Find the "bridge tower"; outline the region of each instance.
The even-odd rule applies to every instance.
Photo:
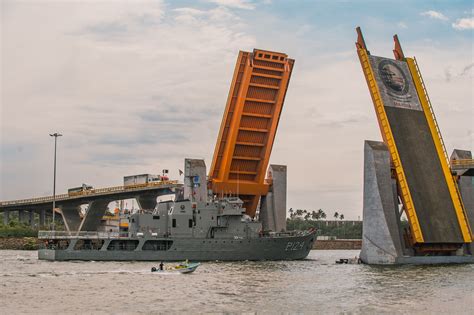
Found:
[[[364,195],[364,224],[363,247],[360,258],[367,263],[414,263],[463,262],[467,259],[474,261],[468,245],[472,242],[472,234],[459,190],[452,172],[438,125],[416,59],[405,57],[396,34],[395,36],[394,59],[375,56],[368,51],[360,28],[357,28],[358,38],[356,44],[357,51],[374,105],[377,118],[384,143],[369,141],[365,143]],[[399,218],[405,212],[410,228],[403,229]]]
[[[209,176],[210,185],[214,193],[219,195],[229,194],[238,195],[244,202],[247,214],[254,216],[261,196],[266,195],[269,190],[269,185],[265,182],[265,178],[270,156],[294,63],[287,55],[283,53],[254,49],[253,52],[240,51],[237,59],[229,94],[218,137]]]

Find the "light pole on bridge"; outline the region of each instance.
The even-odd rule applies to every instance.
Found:
[[[55,138],[54,141],[54,171],[53,190],[53,200],[52,219],[52,229],[54,232],[55,228],[55,201],[56,197],[55,193],[56,187],[56,162],[57,142],[57,138],[63,135],[57,132],[53,134],[49,134],[50,136]]]

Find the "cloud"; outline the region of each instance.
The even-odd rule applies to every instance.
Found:
[[[214,3],[219,5],[221,6],[233,8],[251,10],[255,9],[255,5],[252,1],[246,0],[208,0],[208,2]]]
[[[434,11],[435,10],[431,10],[427,11],[420,13],[420,15],[429,17],[433,19],[444,20],[442,21],[447,21],[448,19],[445,15],[440,12]]]
[[[460,76],[467,75],[471,70],[474,66],[474,63],[472,63],[464,67],[461,73],[460,72]]]
[[[58,141],[58,193],[84,182],[99,188],[121,184],[123,175],[158,172],[165,167],[171,170],[170,178],[177,178],[185,157],[204,158],[209,168],[238,52],[256,47],[284,52],[296,60],[271,156],[270,164],[288,164],[288,207],[339,209],[349,218],[362,214],[363,139],[380,140],[380,134],[369,92],[353,44],[353,29],[343,26],[351,20],[334,18],[334,23],[318,25],[314,19],[285,18],[279,13],[257,10],[250,12],[230,6],[209,4],[198,1],[181,7],[174,2],[162,3],[156,1],[46,2],[40,3],[9,1],[2,14],[2,67],[0,129],[0,200],[39,196],[52,186],[52,161],[54,144],[48,134],[57,130],[65,135]],[[472,58],[471,41],[466,32],[457,35],[456,50],[447,37],[437,37],[437,41],[424,41],[410,23],[405,21],[414,31],[403,47],[417,55],[448,149],[472,147],[472,79]],[[377,36],[377,31],[393,29],[393,23],[384,22],[374,27],[367,26],[371,51],[390,56],[392,41]],[[449,69],[451,84],[446,84],[444,69]],[[341,165],[345,167],[343,185],[338,171]],[[247,1],[259,9],[262,1]],[[301,151],[302,144],[306,147],[304,154],[294,154]],[[394,20],[402,21],[403,15]]]
[[[457,19],[456,22],[452,23],[452,27],[457,30],[470,30],[474,29],[474,17],[468,17],[470,18],[465,18]]]
[[[446,68],[444,71],[445,78],[446,82],[450,82],[452,77],[452,76],[451,72],[449,68]]]
[[[402,29],[407,29],[408,27],[406,23],[402,21],[401,21],[397,23],[397,26]]]
[[[58,190],[63,191],[79,182],[89,182],[98,187],[118,184],[123,173],[152,172],[158,161],[162,168],[181,169],[184,157],[211,158],[237,54],[240,49],[248,50],[256,46],[254,36],[245,32],[245,23],[229,9],[221,6],[207,9],[178,8],[174,10],[152,1],[123,3],[102,2],[98,4],[49,2],[41,5],[11,2],[2,14],[2,59],[6,61],[2,70],[1,97],[0,168],[1,180],[0,199],[12,199],[32,196],[44,193],[45,181],[49,184],[51,144],[48,134],[55,131],[63,133],[58,149],[58,163],[61,167],[58,179]],[[26,144],[21,147],[34,149],[35,163],[29,163],[23,178],[19,156],[26,156],[17,149],[19,143],[37,143],[35,147]],[[70,11],[76,12],[73,16],[67,16]],[[11,178],[18,178],[15,185]]]
[[[452,71],[451,71],[450,67],[445,68],[444,73],[446,82],[451,82],[452,79],[455,79],[464,76],[469,75],[474,66],[474,63],[471,63],[467,65],[463,67],[462,66],[462,70],[458,71],[453,75]]]
[[[204,10],[194,9],[196,8],[182,7],[184,8],[179,8],[172,10],[174,11],[183,14],[187,14],[195,16],[201,16],[206,14],[207,12]]]

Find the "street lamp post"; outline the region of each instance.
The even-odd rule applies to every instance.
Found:
[[[56,188],[56,162],[57,142],[57,138],[63,135],[57,132],[53,134],[50,134],[50,136],[55,138],[54,147],[54,171],[53,190],[53,200],[52,219],[52,229],[54,232],[55,228],[55,209],[56,207],[55,202],[56,196],[55,192]]]

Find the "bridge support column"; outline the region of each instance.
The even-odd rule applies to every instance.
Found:
[[[466,214],[472,233],[474,233],[474,170],[471,165],[466,165],[466,168],[458,167],[459,169],[455,171],[459,177],[457,182],[458,186],[464,206]],[[451,155],[451,161],[456,160],[472,160],[472,151],[454,149]],[[470,253],[474,255],[474,242],[468,245]]]
[[[112,201],[107,199],[108,200],[95,200],[89,203],[88,209],[82,221],[78,227],[78,231],[97,231],[97,230],[101,223],[101,219],[105,214],[108,204]]]
[[[461,195],[470,227],[472,232],[474,233],[474,176],[461,176],[459,179],[458,184]],[[467,245],[472,256],[474,254],[474,241]]]
[[[270,165],[267,177],[273,181],[266,196],[261,196],[261,207],[259,215],[260,220],[262,223],[262,228],[267,231],[281,232],[286,230],[286,209],[287,201],[286,203],[287,193],[287,167],[284,165]]]
[[[18,217],[19,223],[24,223],[25,221],[25,214],[24,210],[18,210]]]
[[[474,176],[460,176],[458,184],[459,188],[462,198],[468,220],[472,233],[474,233]],[[468,246],[471,255],[474,255],[474,242],[471,242]]]
[[[140,209],[152,210],[155,209],[155,208],[157,204],[157,195],[155,194],[143,194],[145,195],[140,195],[136,197],[137,202]]]
[[[33,228],[35,224],[34,217],[34,210],[30,210],[29,212],[28,221],[29,225]]]
[[[3,223],[4,225],[8,225],[10,220],[9,215],[10,217],[10,212],[9,210],[5,210],[3,213]]]
[[[46,211],[45,209],[41,209],[39,212],[39,224],[40,228],[45,226]]]
[[[81,219],[79,214],[80,206],[78,205],[62,205],[59,209],[67,231],[78,231],[81,223]]]

